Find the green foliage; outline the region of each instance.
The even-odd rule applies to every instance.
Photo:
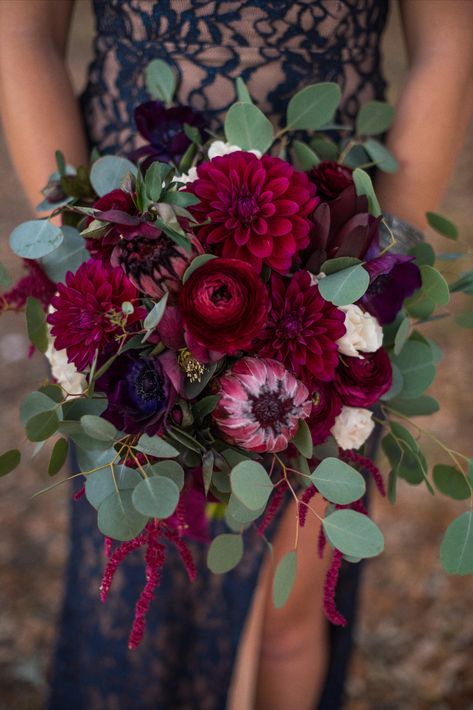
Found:
[[[171,437],[181,444],[184,448],[194,452],[200,455],[204,452],[204,447],[200,444],[196,438],[188,433],[184,430],[174,425],[168,433],[170,437]]]
[[[473,269],[462,273],[458,279],[456,280],[449,286],[450,292],[462,292],[468,295],[473,296]]]
[[[310,146],[321,160],[337,161],[339,154],[338,146],[330,139],[323,135],[319,134],[313,137],[310,141]]]
[[[14,470],[20,464],[21,458],[21,454],[19,450],[15,449],[11,449],[0,455],[0,477],[4,476],[8,474]]]
[[[165,460],[145,467],[145,470],[153,475],[169,478],[171,480],[175,483],[179,490],[183,489],[185,475],[184,470],[180,464],[172,460]]]
[[[297,554],[295,550],[291,550],[282,557],[277,566],[274,577],[272,590],[274,607],[279,609],[283,607],[287,601],[291,592],[295,581],[297,568]]]
[[[236,80],[236,89],[237,93],[238,101],[241,102],[253,103],[251,97],[247,88],[242,78],[238,77]]]
[[[230,519],[241,525],[246,525],[254,521],[261,515],[265,508],[265,505],[256,510],[252,510],[248,508],[238,500],[235,495],[231,494],[228,503],[228,514]]]
[[[439,214],[432,212],[427,212],[426,216],[429,226],[440,234],[450,239],[455,240],[458,238],[458,232],[457,228],[451,221]]]
[[[384,539],[382,533],[373,521],[365,515],[349,509],[337,510],[324,518],[322,525],[325,533],[330,544],[344,554],[363,559],[376,556],[384,550]]]
[[[215,456],[214,452],[208,449],[202,458],[202,473],[205,493],[206,497],[209,491],[212,480],[213,472],[214,472]]]
[[[322,279],[318,284],[320,293],[325,300],[330,301],[337,306],[347,305],[353,303],[362,297],[368,288],[369,284],[369,275],[362,265],[358,264],[331,274]]]
[[[21,403],[20,408],[20,420],[23,425],[26,425],[27,421],[37,414],[50,411],[56,411],[59,418],[62,418],[62,413],[58,403],[42,392],[35,391],[28,394]]]
[[[158,202],[162,192],[162,186],[171,169],[169,165],[155,161],[150,166],[145,173],[144,184],[148,199],[152,202]]]
[[[341,91],[337,84],[329,82],[323,82],[316,84],[307,86],[293,96],[289,102],[287,110],[287,130],[318,130],[333,119],[341,97]]]
[[[69,271],[75,272],[83,262],[90,258],[90,254],[86,248],[84,239],[76,228],[66,226],[62,226],[63,239],[59,247],[49,254],[43,257],[42,262],[43,267],[46,273],[51,280],[56,283],[65,281],[65,274]]]
[[[142,479],[137,470],[123,465],[113,466],[107,465],[101,469],[87,475],[85,483],[86,498],[92,506],[98,509],[104,500],[114,493],[116,489],[121,490],[128,490],[132,491]],[[109,456],[105,457],[102,458],[110,458]]]
[[[70,400],[64,403],[63,406],[64,420],[79,421],[83,415],[94,415],[98,417],[107,409],[107,400],[105,397],[97,398],[88,398],[83,397]]]
[[[103,500],[98,509],[98,528],[102,534],[116,540],[125,541],[135,538],[144,528],[148,520],[146,516],[137,511],[132,502],[132,492],[129,490],[116,490]]]
[[[366,490],[366,485],[363,476],[351,466],[337,458],[328,457],[324,459],[311,474],[311,479],[318,490],[328,501],[338,504],[345,505],[361,498],[364,494]]]
[[[213,539],[209,547],[207,555],[207,564],[210,570],[216,574],[222,574],[234,568],[241,560],[243,553],[243,541],[241,535],[224,533],[218,536]]]
[[[394,117],[394,108],[388,104],[381,101],[373,100],[367,102],[361,106],[356,118],[356,133],[362,135],[377,135],[385,132],[390,126]]]
[[[469,310],[459,314],[455,316],[455,320],[456,324],[462,327],[470,329],[473,328],[473,311]]]
[[[301,419],[296,433],[291,442],[304,457],[311,460],[313,453],[313,445],[311,433],[306,421]]]
[[[418,485],[424,480],[430,492],[434,492],[427,478],[428,469],[426,460],[417,442],[412,436],[408,430],[397,422],[390,422],[391,433],[384,437],[382,443],[382,447],[391,465],[395,477],[401,477],[412,485]]]
[[[451,574],[464,575],[473,573],[473,512],[469,511],[464,513],[450,524],[445,533],[440,550],[440,558],[443,566],[446,571]]]
[[[162,298],[154,305],[143,321],[143,325],[146,330],[146,332],[142,340],[143,343],[149,338],[153,331],[159,324],[164,314],[169,296],[167,291]]]
[[[53,411],[46,411],[35,415],[26,422],[26,433],[27,437],[30,441],[37,442],[46,440],[58,430],[59,424],[59,420],[56,411],[52,410]]]
[[[213,363],[206,366],[205,370],[200,380],[200,381],[193,382],[187,381],[184,388],[186,398],[193,399],[199,395],[205,388],[215,373],[218,367],[218,363]]]
[[[12,281],[12,280],[11,276],[5,266],[1,263],[0,264],[0,288],[4,289],[9,287],[11,285]]]
[[[80,417],[81,426],[85,433],[85,434],[94,439],[105,442],[112,443],[114,442],[117,436],[117,430],[113,424],[105,419],[91,414],[86,414]]]
[[[404,386],[404,382],[402,374],[400,370],[397,365],[391,362],[392,372],[392,384],[389,390],[381,397],[382,401],[389,401],[398,396],[402,390]]]
[[[52,450],[48,468],[48,476],[54,476],[59,472],[63,466],[67,458],[68,450],[68,441],[61,437],[56,442]]]
[[[151,98],[163,101],[168,107],[172,102],[176,87],[177,82],[175,72],[166,62],[160,59],[155,59],[148,64],[145,70],[145,82],[146,88]]]
[[[48,347],[48,334],[46,322],[46,314],[39,300],[32,297],[28,297],[26,303],[26,319],[28,336],[33,345],[41,352],[45,353]]]
[[[409,319],[405,317],[401,322],[395,336],[394,343],[394,354],[399,355],[407,341],[409,337],[411,328],[411,323]]]
[[[61,403],[64,398],[64,394],[61,386],[53,383],[49,383],[39,388],[39,393],[44,394],[57,403]]]
[[[343,164],[353,169],[360,168],[367,165],[371,161],[370,157],[362,145],[357,143],[352,145],[348,152],[345,156],[343,160]]]
[[[194,258],[184,273],[182,279],[183,283],[186,283],[190,276],[195,270],[209,261],[213,259],[218,258],[214,255],[210,254],[202,254]]]
[[[219,401],[221,395],[208,395],[195,403],[192,408],[193,415],[197,421],[201,423],[205,418],[213,412]]]
[[[124,181],[129,174],[135,176],[137,172],[135,165],[127,159],[122,157],[108,155],[100,158],[93,163],[90,173],[90,181],[96,193],[100,197],[112,191],[121,187]]]
[[[10,235],[10,247],[19,257],[30,259],[38,259],[47,255],[55,250],[62,243],[64,236],[60,228],[54,225],[47,220],[29,220],[17,226]]]
[[[374,163],[376,163],[377,167],[387,173],[395,173],[399,168],[399,163],[390,151],[386,147],[376,140],[371,137],[364,142],[363,146],[367,153]]]
[[[354,257],[336,257],[338,258],[329,259],[323,263],[320,270],[326,274],[326,275],[330,275],[357,265],[363,263],[358,259]]]
[[[393,363],[399,368],[403,378],[403,387],[398,396],[402,399],[415,399],[422,395],[432,382],[435,376],[435,369],[432,351],[428,344],[411,339],[407,341],[399,355],[392,356]]]
[[[143,434],[136,445],[135,449],[145,454],[159,458],[173,458],[179,455],[178,450],[163,439],[156,435],[152,436],[145,434]]]
[[[368,173],[362,169],[357,167],[353,172],[352,175],[355,185],[357,195],[361,196],[365,195],[368,200],[368,206],[370,213],[376,217],[381,216],[381,209],[373,187],[372,181]]]
[[[261,464],[253,461],[243,461],[233,468],[230,475],[231,487],[232,492],[244,506],[250,510],[255,511],[261,508],[266,504],[273,489],[273,485],[267,472]]]
[[[301,170],[308,171],[320,163],[320,159],[316,153],[305,143],[296,139],[292,145],[295,155],[296,160]]]
[[[453,466],[438,464],[433,468],[433,480],[438,490],[442,493],[456,500],[464,500],[470,498],[471,494],[471,488],[462,472]]]
[[[439,402],[432,397],[427,395],[424,395],[416,399],[408,399],[394,398],[389,401],[389,407],[398,412],[406,416],[427,416],[439,411]]]
[[[263,153],[267,151],[272,144],[274,136],[273,127],[271,123],[264,113],[253,104],[245,101],[233,104],[226,115],[225,119],[224,128],[226,140],[230,143],[238,146],[244,150],[258,150]]]
[[[134,489],[132,495],[132,501],[135,508],[143,515],[160,519],[166,519],[175,512],[179,499],[179,489],[175,482],[169,478],[160,476],[152,476],[141,481]]]

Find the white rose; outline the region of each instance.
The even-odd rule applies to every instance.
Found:
[[[85,379],[83,375],[79,372],[73,363],[68,362],[66,349],[58,350],[55,349],[51,339],[45,354],[51,366],[51,371],[53,376],[61,387],[69,394],[77,395],[82,392]]]
[[[211,160],[216,157],[223,156],[243,149],[238,146],[234,145],[219,140],[216,140],[211,143],[208,149],[208,159]],[[253,153],[256,157],[261,158],[261,152],[257,150],[252,150],[247,152]]]
[[[347,305],[339,307],[345,314],[345,322],[346,332],[337,342],[339,350],[342,354],[353,357],[362,357],[359,352],[373,352],[377,350],[382,346],[383,338],[383,331],[377,319],[354,304]]]
[[[372,419],[372,412],[366,409],[344,406],[337,417],[333,426],[331,432],[340,448],[347,450],[352,449],[358,449],[368,439],[374,428],[374,423]]]

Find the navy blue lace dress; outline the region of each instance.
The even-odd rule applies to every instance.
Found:
[[[127,151],[137,146],[133,117],[134,106],[147,99],[143,83],[143,70],[153,58],[161,58],[172,64],[180,75],[179,100],[207,113],[216,129],[228,105],[235,99],[234,78],[242,76],[256,101],[278,123],[289,97],[305,84],[328,80],[338,82],[343,91],[341,120],[353,120],[361,101],[382,97],[385,85],[380,68],[380,39],[386,20],[389,0],[94,0],[97,26],[95,53],[82,103],[86,127],[91,143],[104,152]],[[94,509],[83,499],[72,506],[70,552],[65,597],[51,686],[50,709],[58,710],[224,710],[239,640],[254,592],[265,546],[262,540],[249,530],[244,560],[232,573],[216,577],[205,569],[206,546],[195,544],[191,547],[200,573],[194,585],[189,584],[179,557],[170,549],[162,582],[150,611],[147,634],[139,650],[129,652],[126,645],[135,603],[144,583],[144,566],[139,553],[132,555],[119,571],[106,604],[100,605],[98,590],[105,560],[101,535],[97,532]],[[347,629],[330,629],[330,664],[320,709],[339,709],[351,644],[360,565],[346,565],[340,578],[338,604],[350,621]]]

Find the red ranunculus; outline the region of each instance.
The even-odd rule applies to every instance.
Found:
[[[317,192],[323,201],[328,201],[334,199],[347,187],[353,184],[352,173],[352,169],[348,167],[326,159],[311,170],[310,177],[317,186]]]
[[[311,413],[307,421],[312,437],[314,445],[323,444],[328,437],[338,415],[342,409],[342,402],[332,383],[324,382],[314,382],[311,388],[312,398],[312,408]]]
[[[251,266],[237,259],[216,258],[207,262],[192,273],[184,285],[180,297],[180,302],[185,328],[200,344],[208,348],[229,354],[241,350],[249,349],[253,340],[260,332],[265,322],[269,306],[269,300],[265,286],[256,272]]]
[[[345,405],[365,408],[374,404],[390,389],[392,382],[392,369],[390,360],[385,349],[381,348],[372,353],[366,353],[363,358],[345,357],[336,372],[335,377],[335,387]]]

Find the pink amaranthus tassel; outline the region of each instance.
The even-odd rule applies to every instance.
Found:
[[[329,621],[335,625],[342,626],[347,626],[347,621],[343,615],[337,610],[335,600],[336,587],[338,580],[339,571],[341,566],[343,555],[339,550],[335,549],[333,553],[332,561],[327,573],[325,581],[323,603],[325,615]]]
[[[304,527],[308,511],[308,506],[311,499],[316,495],[317,491],[314,485],[310,485],[304,492],[300,499],[298,508],[299,516],[299,523],[300,527]]]
[[[278,485],[273,494],[269,505],[262,521],[257,529],[258,535],[263,535],[279,510],[283,502],[285,492],[287,488],[285,481]]]
[[[383,497],[386,495],[384,481],[378,467],[369,459],[356,452],[355,450],[340,450],[340,459],[347,463],[357,465],[364,469],[370,473],[380,493]]]

